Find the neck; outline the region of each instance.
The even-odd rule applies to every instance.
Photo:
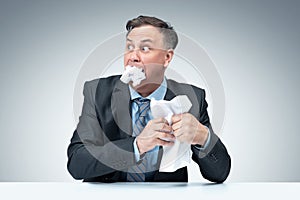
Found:
[[[143,84],[141,85],[134,89],[143,97],[146,97],[153,93],[157,88],[159,88],[163,81],[163,79],[160,81],[155,82],[157,83],[153,83]]]
[[[140,89],[136,91],[143,97],[147,97],[148,96],[156,90],[160,85],[154,84],[150,84],[152,85],[146,85],[145,87],[147,88],[143,89],[145,88],[138,88]]]

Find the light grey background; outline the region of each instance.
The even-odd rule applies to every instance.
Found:
[[[1,137],[0,144],[0,181],[73,181],[66,169],[67,156],[66,151],[69,140],[76,125],[73,115],[73,95],[75,83],[83,62],[96,46],[113,35],[124,31],[126,21],[141,14],[156,16],[169,21],[179,31],[188,35],[204,47],[216,65],[223,82],[226,96],[226,118],[221,136],[232,157],[232,168],[228,182],[247,181],[300,181],[300,164],[299,153],[300,138],[298,129],[299,121],[299,76],[300,28],[298,19],[300,18],[300,1],[265,1],[173,1],[66,1],[21,1],[0,0],[0,82],[1,94],[0,103],[1,107],[0,118]],[[198,173],[196,167],[191,166],[191,180],[203,180]]]

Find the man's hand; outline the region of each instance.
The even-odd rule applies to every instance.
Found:
[[[162,118],[158,118],[149,121],[143,130],[137,138],[137,146],[139,150],[140,154],[142,154],[152,149],[157,145],[162,146],[170,146],[174,144],[175,136],[171,133],[172,129],[169,125],[166,119]]]
[[[173,115],[172,120],[172,128],[175,136],[177,140],[181,141],[179,142],[185,142],[194,145],[198,144],[202,146],[204,145],[206,141],[208,136],[208,132],[207,128],[198,121],[194,116],[189,113],[185,113],[183,114]]]

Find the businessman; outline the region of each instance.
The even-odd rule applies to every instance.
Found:
[[[143,70],[146,77],[139,85],[127,84],[120,81],[120,76],[112,76],[86,82],[84,86],[84,101],[81,115],[76,129],[73,134],[68,150],[68,169],[71,175],[76,179],[93,182],[188,182],[187,166],[172,172],[159,172],[163,151],[163,146],[173,146],[175,141],[190,144],[192,152],[192,158],[199,166],[200,171],[203,177],[212,182],[221,183],[225,181],[229,174],[231,166],[231,159],[224,145],[212,129],[207,111],[207,103],[205,99],[205,91],[195,86],[170,80],[165,77],[165,71],[169,65],[174,55],[174,51],[178,42],[178,37],[175,31],[169,24],[158,18],[146,16],[140,16],[127,22],[126,27],[127,31],[124,58],[124,66],[134,66]],[[170,125],[165,118],[153,118],[149,105],[152,98],[159,100],[170,100],[179,95],[187,95],[192,103],[192,107],[188,112],[172,116]]]

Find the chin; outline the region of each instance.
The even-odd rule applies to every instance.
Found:
[[[148,84],[143,82],[145,81],[142,81],[139,85],[135,86],[132,85],[132,83],[130,83],[131,87],[137,91],[142,89],[143,90],[147,85]]]

